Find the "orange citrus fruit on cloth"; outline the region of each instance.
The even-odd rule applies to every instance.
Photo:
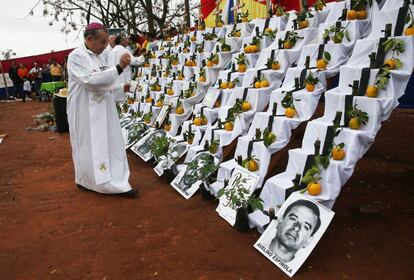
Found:
[[[310,182],[307,187],[307,190],[310,195],[317,195],[321,193],[321,185],[318,183],[314,182]]]
[[[232,131],[234,127],[234,124],[231,122],[229,121],[225,123],[224,126],[224,130],[228,131]]]
[[[384,62],[385,65],[388,65],[389,70],[393,70],[396,68],[396,64],[394,60],[395,59],[390,58],[391,59],[386,59]]]
[[[293,118],[295,116],[296,112],[296,110],[294,108],[290,107],[289,107],[285,109],[285,116],[288,118]]]
[[[227,82],[222,82],[220,86],[221,89],[227,89],[228,87],[228,86]]]
[[[414,27],[412,26],[409,27],[405,29],[407,30],[404,31],[404,35],[409,36],[410,36],[414,35]]]
[[[248,67],[244,64],[240,64],[239,66],[238,64],[238,71],[242,73],[246,72],[247,68]]]
[[[174,91],[170,88],[168,89],[167,90],[167,95],[171,95],[170,96],[174,94]]]
[[[303,20],[305,21],[300,21],[299,23],[299,27],[300,29],[307,28],[309,25],[309,21],[307,20]]]
[[[258,164],[256,160],[252,159],[248,161],[248,170],[252,172],[257,171],[258,169]]]
[[[241,110],[244,112],[249,111],[251,108],[251,106],[249,102],[245,101],[246,102],[243,102],[241,106]]]
[[[182,106],[178,106],[180,107],[177,107],[175,111],[176,111],[176,114],[180,115],[184,113],[184,110]]]
[[[206,66],[210,68],[213,67],[214,64],[213,61],[209,60],[206,64]]]
[[[349,124],[348,122],[349,128],[350,128],[354,130],[358,130],[360,127],[360,123],[358,118],[356,117],[354,117],[350,119]]]
[[[171,129],[171,124],[167,124],[165,125],[164,126],[164,130],[166,131],[170,131]]]
[[[316,65],[318,70],[322,70],[326,69],[327,65],[327,63],[325,59],[320,59],[316,61],[318,62],[317,63]]]
[[[271,66],[272,70],[279,70],[280,68],[280,64],[275,62],[273,62]]]
[[[340,160],[344,159],[345,155],[345,151],[342,148],[338,147],[334,147],[332,150],[332,158],[335,160]]]
[[[261,85],[260,81],[256,81],[254,84],[255,89],[256,88],[260,88],[261,86]]]
[[[357,19],[357,11],[353,10],[349,10],[347,13],[347,19],[349,20],[353,20]]]
[[[288,40],[289,41],[284,42],[283,47],[285,49],[291,49],[292,47],[292,43]]]
[[[362,20],[366,19],[367,17],[367,12],[364,10],[359,10],[361,11],[357,11],[357,19]]]
[[[365,95],[368,97],[374,98],[377,97],[378,93],[378,88],[372,85],[370,85],[369,87],[368,85]]]
[[[315,88],[315,85],[313,84],[306,84],[306,90],[310,92],[313,92]]]
[[[233,82],[228,82],[228,89],[233,89],[235,85],[234,84]]]
[[[195,118],[193,122],[194,122],[194,125],[199,126],[201,126],[202,122],[202,119],[198,117],[196,118]]]
[[[269,81],[267,80],[262,80],[260,83],[260,87],[263,88],[270,86],[269,85]]]
[[[199,78],[199,82],[206,82],[206,78],[204,76],[200,76]]]

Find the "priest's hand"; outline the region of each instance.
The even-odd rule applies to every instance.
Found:
[[[131,85],[129,84],[124,84],[124,92],[129,92],[130,90]]]
[[[124,69],[130,64],[131,60],[130,55],[127,53],[126,53],[121,56],[120,62],[119,64],[122,69]]]

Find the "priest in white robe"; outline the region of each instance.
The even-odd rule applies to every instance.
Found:
[[[128,181],[130,173],[114,97],[111,92],[115,90],[129,91],[129,85],[119,83],[118,77],[130,63],[130,55],[123,55],[116,66],[108,67],[105,60],[101,54],[108,45],[108,33],[104,26],[98,23],[92,23],[86,27],[84,35],[85,40],[83,45],[71,52],[68,59],[68,92],[67,111],[75,173],[75,181],[79,188],[106,194],[120,194],[127,197],[135,197],[138,191],[132,188]]]
[[[128,44],[128,39],[123,35],[118,35],[115,39],[115,45],[109,54],[108,59],[108,66],[116,66],[119,62],[122,55],[126,54],[130,54],[131,65],[139,66],[143,64],[145,60],[143,56],[135,57],[128,51],[126,47]],[[119,76],[118,79],[120,83],[128,84],[131,82],[132,76],[131,66],[129,64]],[[124,101],[126,97],[125,93],[122,89],[120,90],[115,90],[113,93],[115,97],[115,100],[119,102]]]

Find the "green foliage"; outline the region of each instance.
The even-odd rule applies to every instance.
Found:
[[[404,41],[403,41],[399,39],[391,38],[389,39],[383,43],[384,48],[385,52],[392,50],[393,54],[392,56],[393,58],[395,54],[398,55],[399,55],[405,51],[405,46]]]
[[[350,119],[355,117],[355,119],[356,117],[361,125],[361,123],[364,125],[368,122],[369,118],[368,114],[365,112],[359,109],[357,104],[355,103],[353,107],[348,109],[347,114]]]
[[[310,70],[309,69],[309,73],[305,80],[305,82],[306,84],[310,84],[315,85],[321,81],[316,77],[315,78]]]
[[[167,154],[170,143],[168,138],[165,136],[159,136],[161,137],[157,137],[150,143],[149,147],[151,151],[151,152],[156,158],[160,158],[162,156],[166,156]]]
[[[224,205],[236,210],[240,208],[246,208],[250,205],[253,211],[257,209],[263,211],[263,200],[255,195],[256,194],[251,195],[248,189],[244,188],[243,185],[247,183],[247,178],[241,178],[233,182],[235,183],[231,186],[228,186],[223,188],[218,191],[217,197],[220,198],[224,196],[226,200],[226,202]]]
[[[349,42],[351,41],[350,36],[348,31],[348,27],[349,23],[344,27],[341,26],[338,30],[335,25],[332,26],[324,30],[323,38],[332,40],[335,43],[342,43],[344,37]]]
[[[267,128],[263,132],[264,144],[267,148],[277,140],[277,136]]]
[[[379,90],[385,90],[387,85],[390,78],[390,71],[386,65],[383,65],[379,70],[376,79],[375,84]]]

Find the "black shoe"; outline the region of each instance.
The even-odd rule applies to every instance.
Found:
[[[126,192],[117,194],[117,195],[128,198],[134,198],[138,196],[139,192],[139,191],[135,189],[132,189]]]
[[[78,184],[76,184],[79,189],[83,191],[91,192],[93,191],[89,189],[82,186]]]

